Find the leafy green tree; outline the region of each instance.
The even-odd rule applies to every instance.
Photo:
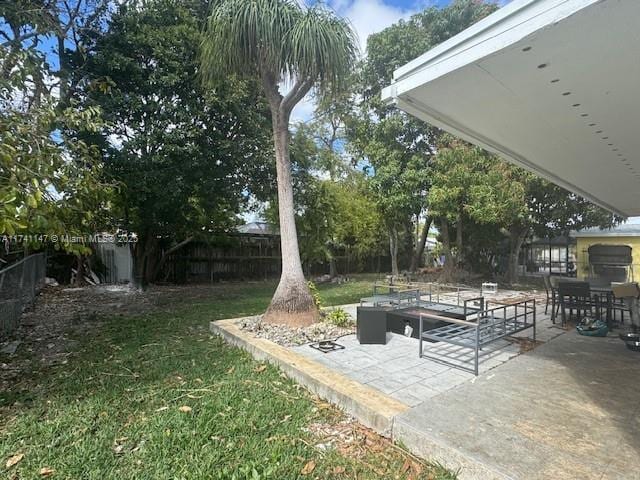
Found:
[[[0,29],[0,46],[5,54],[2,68],[5,78],[17,65],[21,70],[25,68],[25,55],[32,62],[37,61],[43,67],[30,73],[31,94],[30,101],[37,105],[43,97],[49,96],[55,88],[55,102],[59,110],[69,107],[72,100],[77,98],[81,89],[81,84],[86,81],[86,73],[84,67],[90,56],[96,39],[101,35],[111,2],[107,0],[1,0],[0,5],[1,18],[4,28]],[[52,67],[52,63],[57,63],[57,68]]]
[[[360,156],[362,162],[365,163],[375,208],[380,212],[388,234],[393,276],[399,275],[398,257],[402,233],[407,231],[407,226],[412,215],[417,215],[424,209],[430,177],[429,171],[431,158],[430,147],[419,130],[408,128],[401,116],[389,116],[380,122],[363,118],[351,124],[351,140],[350,147],[353,153]],[[411,136],[414,140],[409,140],[406,136]]]
[[[266,321],[298,325],[310,324],[318,320],[318,313],[304,278],[300,257],[296,227],[289,153],[289,122],[292,109],[313,87],[322,92],[339,90],[343,80],[351,71],[356,54],[356,40],[348,24],[320,4],[307,8],[292,0],[220,0],[215,3],[208,21],[202,58],[202,67],[205,79],[225,78],[231,74],[253,77],[260,80],[271,110],[277,177],[279,218],[283,264],[281,279],[265,316]],[[283,95],[279,87],[284,81],[292,86],[289,92]]]
[[[412,256],[411,271],[417,268],[422,257],[432,218],[428,213],[429,171],[436,144],[441,133],[438,129],[405,114],[392,106],[383,104],[380,98],[380,91],[391,82],[393,71],[397,68],[420,55],[496,10],[495,4],[472,0],[457,0],[444,9],[432,7],[369,37],[367,44],[367,57],[360,69],[360,81],[357,91],[362,93],[362,100],[358,105],[348,123],[348,131],[353,153],[371,163],[372,185],[380,202],[379,206],[387,223],[389,235],[393,275],[397,274],[398,235],[413,218],[419,223],[421,217],[425,217],[424,225]]]
[[[523,243],[529,236],[548,237],[567,234],[571,231],[593,226],[610,226],[618,220],[615,216],[583,199],[524,170],[501,160],[477,148],[460,141],[449,139],[449,143],[441,147],[436,157],[432,187],[430,193],[430,206],[433,213],[442,219],[441,232],[443,239],[445,255],[450,254],[448,233],[450,224],[455,225],[459,260],[463,259],[463,232],[467,232],[465,236],[476,239],[473,244],[476,248],[483,243],[478,241],[478,233],[495,238],[497,243],[496,233],[501,233],[508,243],[506,281],[510,283],[516,282],[519,255]]]
[[[56,239],[55,246],[77,255],[80,261],[90,251],[86,243],[64,240],[73,237],[82,238],[94,233],[108,215],[111,186],[103,181],[98,152],[83,139],[88,133],[96,131],[101,126],[100,111],[95,108],[85,108],[72,101],[64,102],[60,95],[52,91],[59,72],[51,69],[44,52],[44,40],[55,34],[67,38],[70,30],[62,28],[57,10],[62,4],[44,2],[22,1],[17,3],[3,2],[3,41],[0,45],[0,66],[3,72],[0,83],[0,233],[18,236],[26,250],[40,248],[51,239]],[[65,21],[78,21],[80,13]]]
[[[335,244],[344,248],[357,259],[363,259],[370,256],[382,254],[385,237],[384,222],[380,213],[375,207],[375,200],[369,187],[366,175],[358,171],[353,171],[339,182],[335,183],[336,213],[334,223],[333,240]]]
[[[197,76],[199,68],[198,50],[202,40],[201,30],[208,6],[206,1],[153,0],[142,5],[134,1],[122,3],[111,19],[108,32],[97,41],[95,53],[86,68],[93,80],[86,88],[89,103],[100,105],[107,123],[101,133],[106,172],[122,186],[116,203],[119,227],[138,234],[139,240],[135,247],[135,269],[138,280],[145,283],[156,279],[169,255],[196,238],[234,227],[241,208],[253,184],[259,184],[271,175],[265,166],[270,152],[266,109],[263,98],[253,84],[235,80],[217,84],[214,88],[204,90]]]

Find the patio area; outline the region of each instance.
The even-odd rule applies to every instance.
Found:
[[[460,480],[591,480],[635,479],[640,468],[640,354],[626,349],[616,330],[601,338],[580,336],[572,328],[566,330],[551,322],[539,293],[502,290],[484,297],[490,302],[506,304],[533,297],[537,299],[536,343],[531,342],[532,330],[494,341],[481,350],[478,377],[454,367],[455,359],[470,353],[433,343],[427,347],[443,354],[449,365],[419,356],[418,339],[390,332],[384,345],[360,345],[354,333],[338,338],[336,342],[344,348],[325,353],[306,345],[284,347],[240,329],[236,318],[212,323],[210,328],[229,342],[250,351],[255,357],[277,364],[282,371],[321,397],[337,405],[363,423],[399,442],[415,454],[456,471]],[[340,306],[355,317],[358,304]],[[478,293],[470,291],[461,295],[471,297]],[[457,295],[448,301],[463,301]]]
[[[440,462],[452,469],[461,469],[460,479],[631,479],[640,468],[640,391],[636,380],[640,377],[640,358],[637,353],[628,351],[614,332],[605,338],[583,337],[552,324],[549,315],[544,315],[544,305],[538,305],[537,346],[509,339],[498,340],[481,352],[479,376],[418,356],[418,340],[390,332],[387,345],[360,345],[354,335],[344,336],[337,341],[344,349],[324,354],[306,345],[291,347],[293,351],[355,382],[367,386],[408,406],[407,410],[393,418],[392,435],[417,454]],[[453,346],[440,347],[450,359],[463,354]],[[530,337],[530,332],[524,331],[515,337]],[[342,307],[355,313],[355,304]],[[514,297],[515,293],[505,292],[502,297]]]
[[[435,396],[468,382],[474,382],[476,377],[472,374],[450,365],[446,365],[430,359],[418,357],[418,339],[388,332],[386,345],[361,345],[354,334],[339,338],[337,343],[346,348],[327,353],[323,353],[306,345],[290,347],[296,352],[360,383],[367,385],[412,407],[418,405]],[[516,340],[501,339],[492,343],[481,351],[479,365],[480,373],[486,373],[521,354],[523,346]],[[429,346],[430,352],[445,358],[450,362],[463,364],[471,361],[472,351],[453,345],[433,344]],[[566,332],[552,324],[549,316],[541,315],[537,328],[537,341],[546,342]],[[342,306],[355,318],[356,305]],[[516,335],[519,338],[527,339],[531,332],[526,331]]]
[[[465,382],[397,416],[394,425],[394,435],[417,453],[451,463],[451,452],[456,452],[460,466],[466,466],[461,478],[487,478],[465,462],[469,459],[494,471],[496,478],[531,479],[633,479],[640,470],[640,409],[638,379],[640,375],[639,354],[626,350],[621,341],[613,336],[605,338],[589,338],[568,332],[531,351],[479,376],[475,382]]]

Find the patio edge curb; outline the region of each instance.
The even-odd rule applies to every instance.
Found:
[[[393,441],[400,440],[406,448],[414,454],[433,462],[437,462],[453,471],[458,471],[458,480],[514,480],[514,478],[475,458],[468,453],[461,452],[458,448],[447,444],[434,438],[426,432],[420,431],[402,418],[397,418],[394,423],[393,436]]]
[[[391,438],[395,416],[408,410],[408,406],[369,387],[349,379],[308,358],[265,339],[257,338],[241,330],[235,323],[237,318],[210,322],[210,332],[220,336],[228,343],[246,350],[256,359],[266,361],[277,366],[288,376],[307,388],[316,395],[336,405],[366,426]]]

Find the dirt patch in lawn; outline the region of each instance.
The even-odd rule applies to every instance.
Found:
[[[26,382],[37,372],[48,367],[65,364],[76,348],[76,338],[90,337],[106,316],[131,316],[151,313],[190,301],[208,298],[213,290],[211,286],[182,287],[170,286],[154,286],[143,292],[126,286],[89,286],[80,288],[56,287],[46,287],[38,296],[34,305],[23,313],[18,329],[7,338],[0,338],[0,392],[5,392],[21,383]]]
[[[431,463],[413,455],[405,449],[357,422],[354,418],[344,414],[328,403],[321,400],[316,400],[316,408],[327,413],[319,419],[310,424],[306,430],[315,440],[314,447],[319,451],[319,455],[332,450],[336,451],[353,462],[351,468],[361,467],[376,474],[380,478],[416,480],[421,479],[437,479],[442,480],[455,479],[456,475],[448,471],[439,465]],[[342,475],[348,478],[358,478],[356,471],[350,472],[350,467],[337,465],[332,473]]]
[[[32,374],[44,368],[67,363],[68,358],[76,347],[75,337],[90,336],[104,315],[131,315],[151,310],[153,306],[148,295],[121,287],[93,287],[79,288],[47,287],[39,295],[33,307],[23,313],[18,329],[8,338],[3,339],[0,343],[0,391],[6,391],[23,381],[27,381]]]

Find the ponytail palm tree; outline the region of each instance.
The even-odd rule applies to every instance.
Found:
[[[295,0],[217,0],[209,17],[202,47],[202,74],[205,81],[219,81],[229,75],[249,76],[259,78],[271,111],[276,163],[282,259],[282,272],[279,284],[265,316],[266,321],[298,326],[311,324],[318,319],[318,312],[304,278],[300,256],[295,221],[292,182],[289,152],[289,120],[293,109],[313,87],[322,93],[329,93],[340,88],[343,80],[353,67],[357,54],[356,38],[348,23],[323,6],[303,7]],[[281,85],[291,86],[287,93],[281,93]]]

